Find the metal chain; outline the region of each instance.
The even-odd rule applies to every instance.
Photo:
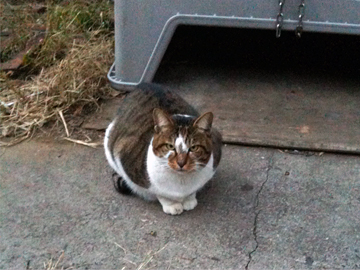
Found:
[[[276,18],[276,36],[278,39],[281,35],[281,31],[283,23],[284,14],[283,13],[283,7],[285,3],[285,0],[279,0],[279,12]]]
[[[301,0],[301,2],[298,8],[298,19],[299,17],[298,25],[295,30],[295,34],[297,38],[301,38],[302,33],[303,29],[303,18],[305,14],[305,0]]]

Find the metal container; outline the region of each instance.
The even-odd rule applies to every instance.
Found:
[[[158,0],[115,0],[115,61],[107,75],[114,89],[122,89],[134,86],[142,82],[151,82],[169,43],[178,25],[196,25],[264,29],[274,29],[274,37],[276,29],[293,30],[300,26],[302,31],[354,34],[360,35],[360,0],[327,0],[323,1],[311,0],[271,0],[267,1],[259,0],[201,0],[197,1],[191,0],[176,0],[172,1]]]

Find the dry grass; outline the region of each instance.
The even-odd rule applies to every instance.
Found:
[[[43,22],[44,18],[44,14],[39,14],[33,10],[32,5],[26,4],[17,5],[13,5],[10,1],[0,1],[0,28],[1,32],[11,36],[12,37],[9,43],[1,51],[0,55],[0,59],[3,63],[8,60],[18,52],[25,49],[26,43],[30,38],[36,35],[36,31],[29,31],[29,28],[35,28],[40,26]],[[1,36],[0,39],[1,42]]]
[[[0,146],[11,145],[31,136],[32,132],[51,120],[61,121],[61,113],[66,114],[75,105],[82,105],[96,102],[99,97],[107,94],[110,89],[106,76],[113,60],[113,35],[111,24],[112,5],[107,1],[71,1],[66,4],[58,5],[48,1],[46,19],[46,38],[41,46],[27,56],[26,64],[33,70],[41,70],[39,74],[26,81],[20,86],[9,78],[3,71],[0,75],[0,139],[11,136],[13,140],[9,143],[0,142]]]
[[[50,1],[47,6],[46,21],[47,36],[44,43],[40,49],[32,55],[32,65],[36,68],[40,68],[52,65],[54,61],[63,57],[72,46],[73,41],[77,39],[89,39],[94,37],[94,31],[99,33],[106,34],[112,33],[113,15],[113,7],[110,1],[100,0],[79,0],[75,1],[62,1],[66,3],[58,4],[53,3],[57,1]]]
[[[66,252],[62,251],[60,256],[59,257],[55,262],[52,257],[45,263],[44,261],[44,270],[66,270],[75,269],[72,267],[68,267],[64,268],[61,264],[64,258],[65,253]]]
[[[151,250],[147,252],[142,262],[138,265],[135,263],[127,259],[125,259],[126,255],[127,255],[132,252],[130,252],[120,245],[118,243],[114,242],[114,244],[118,247],[124,252],[124,256],[123,260],[130,263],[137,268],[136,269],[136,270],[149,269],[151,269],[147,267],[149,263],[151,263],[156,255],[160,253],[166,248],[168,244],[167,243],[161,248],[156,251]],[[125,267],[121,268],[124,269],[125,269]],[[169,264],[169,266],[168,269],[170,266]]]
[[[44,269],[47,270],[53,270],[57,269],[58,266],[61,260],[62,260],[64,256],[64,252],[63,251],[59,257],[56,262],[51,258],[45,263],[44,264]]]
[[[153,259],[155,255],[156,255],[166,248],[167,244],[164,245],[166,246],[164,246],[157,251],[153,252],[155,251],[149,251],[146,255],[146,257],[145,257],[143,262],[137,267],[137,270],[145,269],[145,268]]]

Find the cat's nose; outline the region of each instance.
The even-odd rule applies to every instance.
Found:
[[[183,168],[185,165],[187,161],[187,155],[185,154],[179,154],[177,159],[177,163],[180,168]]]
[[[183,168],[186,163],[185,161],[181,160],[182,161],[177,161],[178,166],[181,168]]]

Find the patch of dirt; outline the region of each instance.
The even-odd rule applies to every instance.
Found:
[[[87,143],[102,143],[105,134],[105,130],[114,117],[125,95],[124,93],[114,92],[114,98],[99,100],[99,108],[95,105],[79,105],[66,114],[64,118],[71,139]],[[33,135],[32,138],[48,142],[59,141],[65,141],[67,136],[65,126],[63,121],[52,121],[46,124]]]

